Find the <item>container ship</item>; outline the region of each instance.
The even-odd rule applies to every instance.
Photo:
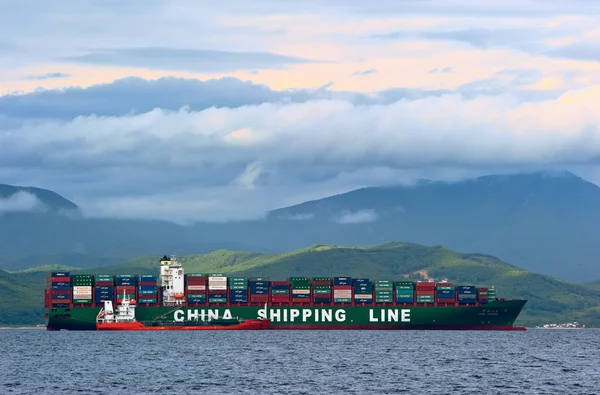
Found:
[[[107,306],[134,305],[133,319],[145,326],[184,325],[232,320],[262,320],[268,323],[267,329],[368,330],[390,329],[397,330],[526,330],[514,324],[527,300],[497,298],[495,287],[478,287],[471,285],[455,285],[449,282],[372,280],[365,278],[335,277],[290,277],[285,280],[274,280],[264,277],[228,277],[222,273],[186,273],[174,257],[163,256],[158,274],[72,274],[68,272],[48,272],[44,311],[47,330],[99,330]]]

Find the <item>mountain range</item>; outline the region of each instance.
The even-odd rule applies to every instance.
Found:
[[[499,297],[528,299],[527,303],[517,323],[530,326],[554,322],[568,322],[577,321],[588,326],[600,327],[600,290],[595,283],[575,284],[527,271],[506,263],[494,257],[480,254],[461,254],[443,247],[428,247],[410,243],[386,243],[378,245],[362,247],[331,245],[317,245],[280,254],[266,254],[251,252],[219,250],[207,254],[181,256],[177,259],[183,266],[186,273],[224,272],[229,276],[257,276],[283,279],[289,276],[344,276],[396,280],[404,279],[417,280],[447,280],[457,285],[495,286]],[[68,270],[72,273],[115,274],[158,274],[158,263],[161,255],[144,255],[106,266],[88,269],[82,269],[73,267],[45,266],[11,273],[0,270],[0,325],[38,324],[43,322],[42,307],[46,273],[53,270]]]
[[[453,183],[422,180],[413,186],[368,187],[314,201],[270,211],[265,219],[222,223],[198,223],[186,226],[160,221],[108,219],[93,219],[82,216],[76,204],[49,190],[0,185],[0,244],[3,253],[0,259],[0,268],[16,270],[54,263],[88,268],[113,263],[127,258],[145,254],[195,254],[224,249],[279,253],[318,244],[367,245],[396,241],[412,242],[432,246],[442,245],[461,252],[490,254],[521,268],[567,280],[580,282],[600,279],[600,264],[596,261],[600,251],[600,235],[597,231],[600,220],[600,187],[569,172],[538,172],[526,174],[492,175]],[[43,209],[19,208],[14,197],[20,194],[36,196]]]

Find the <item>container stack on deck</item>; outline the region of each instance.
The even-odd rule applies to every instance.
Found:
[[[354,294],[354,302],[358,304],[366,303],[371,304],[373,300],[373,288],[371,283],[369,279],[363,278],[352,279]]]
[[[185,291],[187,296],[187,300],[188,304],[193,305],[203,305],[206,303],[207,287],[207,278],[204,274],[198,273],[191,273],[185,275]]]
[[[332,296],[331,279],[327,277],[313,277],[312,280],[312,298],[313,304],[330,304],[332,299],[331,296]]]
[[[476,290],[475,286],[458,286],[457,289],[458,299],[458,304],[463,305],[469,304],[470,305],[476,303]]]
[[[271,281],[271,302],[277,304],[281,303],[282,304],[290,304],[290,281]]]
[[[210,273],[208,279],[208,300],[209,304],[223,304],[227,303],[227,278],[224,274],[220,273]]]
[[[239,277],[227,278],[224,274],[218,273],[204,274],[190,273],[185,275],[185,300],[189,306],[213,305],[263,305],[267,303],[286,305],[343,305],[347,304],[368,305],[413,305],[467,305],[486,304],[497,299],[495,287],[456,286],[448,282],[423,282],[379,280],[373,281],[366,278],[334,277],[291,277],[284,281],[272,281],[268,278],[255,277],[251,278]],[[121,274],[116,276],[105,274],[92,275],[84,274],[71,275],[67,272],[52,272],[47,276],[46,306],[88,306],[102,307],[104,301],[110,300],[117,304],[121,303],[124,294],[142,307],[161,305],[160,289],[157,276],[152,274],[144,274],[137,276],[130,274]]]
[[[455,288],[452,283],[436,283],[436,303],[451,304],[456,302]]]
[[[148,274],[138,275],[138,304],[155,305],[158,301],[158,290],[157,277],[154,275]]]
[[[417,304],[433,304],[435,301],[435,282],[416,282],[416,300]]]
[[[115,291],[114,282],[114,278],[112,275],[104,274],[95,275],[94,288],[94,302],[96,306],[103,306],[104,301],[114,301]]]
[[[266,278],[255,278],[249,278],[250,300],[251,304],[263,304],[269,302],[269,286],[270,280]]]
[[[388,280],[377,280],[375,283],[375,303],[380,304],[393,304],[393,285],[392,281]]]
[[[297,304],[310,304],[311,298],[311,285],[309,279],[306,277],[288,277],[291,284],[292,294],[292,303]]]
[[[115,289],[116,297],[116,303],[120,304],[124,296],[130,299],[137,299],[136,290],[136,282],[135,275],[131,274],[121,274],[116,276],[116,291]]]
[[[229,279],[229,302],[232,304],[247,304],[249,300],[248,295],[248,288],[249,286],[247,278],[241,277],[234,277]]]
[[[414,301],[414,283],[411,281],[398,281],[395,283],[396,289],[396,296],[395,296],[397,304],[412,304]]]
[[[93,296],[92,287],[93,280],[92,275],[88,274],[75,274],[71,276],[72,291],[73,293],[73,299],[72,303],[75,305],[88,305],[92,304],[92,300]]]
[[[68,306],[72,301],[71,297],[72,293],[70,273],[68,272],[50,272],[47,278],[47,288],[49,291],[50,305],[58,307]]]
[[[352,302],[352,282],[351,278],[347,277],[334,277],[333,282],[333,296],[335,304],[343,304]]]

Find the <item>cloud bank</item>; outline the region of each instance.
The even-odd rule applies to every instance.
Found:
[[[175,111],[156,109],[141,114],[118,116],[81,116],[71,120],[29,121],[18,127],[0,129],[0,143],[5,153],[0,159],[0,167],[8,178],[28,180],[28,184],[61,185],[61,190],[73,190],[76,181],[79,201],[91,215],[201,219],[261,218],[265,211],[287,203],[292,204],[361,186],[398,183],[415,171],[435,168],[458,169],[484,169],[596,165],[600,157],[600,117],[595,104],[600,101],[600,85],[568,92],[556,99],[522,103],[511,95],[484,96],[468,99],[456,94],[368,105],[337,99],[318,99],[295,103],[266,103],[229,108],[209,108],[199,111],[183,108]]]
[[[23,212],[40,211],[44,209],[43,203],[34,195],[28,192],[20,191],[6,198],[0,198],[0,216],[2,213],[17,212]]]

